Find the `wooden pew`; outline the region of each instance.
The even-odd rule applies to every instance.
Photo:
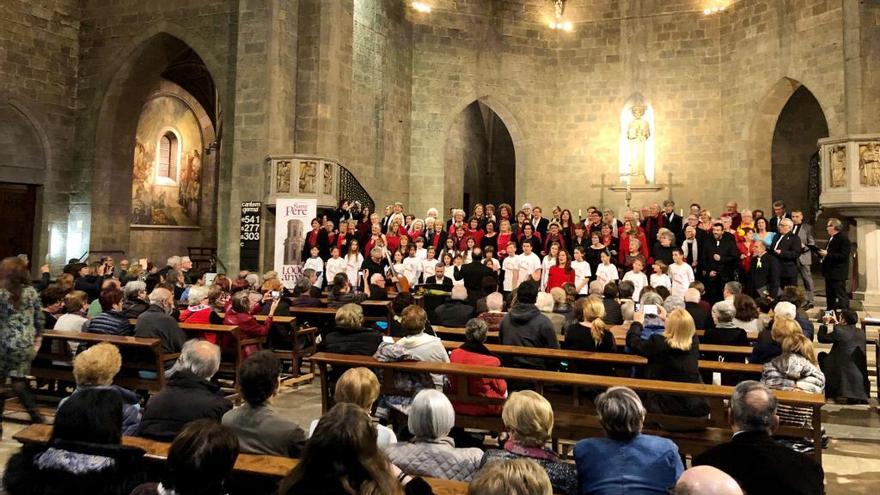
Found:
[[[225,337],[233,340],[234,356],[232,361],[221,359],[220,371],[229,372],[236,375],[236,371],[239,367],[244,358],[244,348],[249,345],[256,345],[261,348],[265,343],[265,337],[249,338],[244,337],[237,326],[233,325],[220,325],[197,323],[180,323],[179,327],[191,338],[201,337],[204,333],[212,333],[217,335],[217,341],[222,342]],[[237,381],[237,376],[235,376],[233,382]]]
[[[177,359],[179,353],[169,354],[163,353],[160,339],[110,335],[82,332],[58,332],[49,330],[42,333],[43,343],[32,365],[30,374],[39,378],[74,382],[72,363],[74,355],[70,351],[69,342],[77,342],[91,344],[106,342],[117,346],[122,356],[122,372],[117,375],[114,382],[121,386],[134,390],[147,390],[151,392],[159,392],[166,384],[165,369],[166,364]],[[156,374],[155,379],[139,377],[137,371],[148,371]]]
[[[580,396],[583,389],[602,390],[612,386],[626,386],[640,393],[652,393],[707,398],[710,404],[711,414],[708,419],[673,417],[649,413],[646,423],[646,432],[655,433],[674,440],[684,454],[695,455],[729,439],[731,432],[727,423],[725,402],[730,398],[734,388],[729,386],[683,383],[677,382],[511,368],[415,361],[405,362],[380,362],[370,356],[359,356],[325,353],[316,353],[313,358],[320,368],[322,383],[322,405],[325,409],[330,405],[329,386],[327,379],[328,366],[367,367],[382,373],[383,393],[394,394],[394,373],[435,373],[444,374],[457,385],[455,394],[447,394],[453,402],[484,404],[502,404],[504,400],[469,396],[467,382],[468,377],[500,378],[510,381],[531,383],[536,391],[547,396],[553,405],[555,418],[554,439],[578,440],[584,437],[602,435],[601,428],[590,401]],[[824,396],[797,391],[774,391],[779,403],[810,408],[812,419],[808,427],[782,426],[776,434],[787,436],[812,438],[817,446],[821,446],[821,409],[825,402]],[[456,426],[502,432],[505,428],[499,417],[477,417],[457,415]],[[659,429],[658,424],[671,426],[680,431],[684,425],[697,431],[673,432]],[[559,395],[551,386],[566,386],[573,391],[567,395]],[[814,457],[821,463],[822,448],[815,448]]]
[[[488,349],[499,356],[518,356],[550,359],[560,361],[586,361],[619,365],[627,367],[634,366],[645,366],[648,360],[642,356],[620,353],[608,353],[558,349],[550,349],[494,344],[485,344]],[[734,362],[722,362],[710,360],[699,360],[700,370],[723,373],[757,375],[751,377],[759,379],[764,367],[760,365]],[[461,346],[463,342],[443,341],[444,346],[449,352]]]
[[[234,468],[234,473],[242,473],[260,475],[279,480],[297,465],[298,459],[266,455],[242,454],[238,456]],[[170,444],[137,437],[126,436],[121,440],[124,445],[140,448],[145,451],[145,458],[155,461],[163,462],[167,460]],[[50,440],[52,432],[52,426],[43,424],[33,424],[15,434],[13,438],[23,445],[32,444],[45,444]],[[432,487],[435,494],[440,495],[467,495],[467,484],[463,482],[444,480],[433,478],[424,478]]]

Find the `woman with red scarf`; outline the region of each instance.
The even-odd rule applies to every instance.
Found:
[[[259,310],[259,305],[251,305],[250,298],[250,291],[241,290],[232,297],[232,303],[223,320],[223,324],[237,326],[242,339],[253,339],[267,336],[272,324],[274,314],[280,302],[280,298],[273,300],[266,319],[263,323],[258,322],[252,314]],[[243,359],[260,350],[259,344],[249,344],[242,349]],[[264,297],[264,301],[271,299],[271,292],[267,292]]]

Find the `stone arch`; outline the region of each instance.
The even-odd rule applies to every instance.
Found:
[[[24,104],[12,98],[1,98],[0,103],[0,158],[0,181],[33,184],[43,184],[52,159],[51,145],[47,135],[33,112]]]
[[[774,84],[769,89],[758,103],[751,125],[748,129],[748,139],[749,145],[747,151],[749,178],[749,205],[754,208],[760,205],[768,206],[772,200],[772,181],[770,180],[773,162],[773,140],[778,121],[783,110],[796,91],[802,88],[809,92],[818,104],[829,130],[836,124],[829,118],[828,108],[817,95],[798,80],[788,77],[783,77]]]
[[[481,103],[494,113],[502,122],[510,136],[515,156],[515,202],[521,202],[526,195],[526,170],[528,170],[529,152],[529,144],[528,137],[516,116],[502,100],[496,96],[484,95],[476,97],[471,96],[460,98],[445,119],[443,146],[443,159],[445,164],[446,147],[454,126],[465,110],[474,103]],[[444,193],[444,203],[448,202],[446,195]],[[444,208],[448,208],[452,205],[446,204]],[[449,171],[444,168],[444,174]],[[459,204],[454,202],[455,207]]]
[[[132,161],[134,156],[135,138],[142,106],[150,99],[163,92],[180,93],[169,89],[173,84],[163,78],[163,72],[184,54],[192,53],[197,61],[202,64],[217,91],[215,72],[208,64],[216,64],[216,60],[207,63],[194,48],[180,38],[166,31],[161,31],[139,38],[131,43],[140,42],[133,48],[126,46],[119,52],[127,54],[120,65],[106,71],[96,95],[94,128],[86,133],[95,140],[93,146],[81,142],[86,163],[91,162],[91,222],[88,245],[92,251],[124,250],[128,256],[131,247],[129,221],[131,198]],[[204,137],[215,139],[214,121],[203,111],[196,114]],[[203,225],[200,230],[216,244],[216,232],[215,221],[209,225]],[[191,108],[197,108],[191,95],[186,103],[186,97],[179,97]],[[177,32],[173,24],[161,23],[169,31]],[[201,241],[195,240],[192,245],[199,245]],[[150,238],[158,238],[157,233]]]

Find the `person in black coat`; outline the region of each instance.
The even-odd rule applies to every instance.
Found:
[[[712,229],[712,236],[702,244],[700,267],[703,275],[703,280],[706,287],[706,295],[708,300],[714,303],[724,298],[722,294],[724,284],[734,279],[734,274],[740,258],[740,253],[732,236],[724,232],[724,226],[720,223],[714,223]]]
[[[822,272],[826,282],[827,304],[827,310],[849,308],[849,299],[846,287],[846,282],[849,277],[849,261],[851,249],[851,243],[845,234],[841,231],[842,225],[839,219],[829,218],[826,228],[829,235],[829,240],[825,249],[818,252],[821,258]]]
[[[500,325],[499,336],[500,343],[504,345],[514,345],[526,347],[559,349],[559,345],[554,327],[548,317],[541,313],[535,305],[539,288],[538,281],[528,280],[520,285],[517,291],[517,302],[502,320]],[[543,359],[517,356],[511,357],[504,356],[503,361],[506,366],[543,370],[548,369],[548,363]]]
[[[781,201],[775,201],[772,206],[773,206],[773,216],[769,218],[767,231],[772,232],[777,232],[779,231],[778,227],[781,220],[784,219],[791,219],[791,214],[787,212],[785,204]]]
[[[335,327],[322,332],[322,340],[317,346],[317,351],[354,355],[373,355],[382,343],[383,335],[379,331],[364,327],[363,309],[359,304],[349,303],[338,308],[335,317]],[[333,385],[348,368],[336,366],[329,373],[328,385]]]
[[[446,268],[442,263],[438,263],[435,267],[433,276],[426,277],[423,285],[432,286],[428,288],[436,289],[448,292],[452,290],[453,282],[452,278],[445,275]]]
[[[736,346],[743,346],[747,347],[750,345],[746,330],[736,327],[733,321],[737,312],[732,301],[725,300],[714,304],[712,308],[712,318],[714,325],[706,330],[701,341],[706,344]],[[745,362],[745,356],[725,356],[715,353],[703,353],[703,358],[711,361]],[[724,374],[722,378],[722,385],[734,385],[739,382],[740,376],[733,374]],[[702,375],[705,381],[711,383],[711,373],[707,372]]]
[[[798,265],[798,260],[802,253],[802,245],[799,237],[791,232],[793,225],[793,220],[786,218],[780,221],[778,227],[778,233],[773,242],[772,249],[772,254],[779,260],[780,268],[780,286],[783,288],[789,286],[796,286],[799,272]]]
[[[454,286],[449,300],[438,306],[434,310],[434,323],[441,326],[458,327],[464,327],[469,319],[473,317],[475,312],[474,307],[466,303],[468,293],[463,286]]]
[[[174,307],[173,295],[165,288],[156,288],[150,295],[151,304],[137,319],[134,336],[146,338],[156,338],[160,339],[164,353],[180,353],[187,338],[186,334],[180,329],[178,321],[169,314]]]
[[[561,344],[562,349],[596,352],[616,352],[615,338],[603,320],[604,312],[604,304],[596,298],[580,298],[575,303],[575,317],[578,321],[566,327],[564,333],[566,338]],[[570,360],[569,371],[588,374],[611,374],[613,367],[579,360]]]
[[[620,302],[618,299],[619,293],[619,289],[617,283],[612,281],[605,284],[603,291],[603,296],[602,301],[604,308],[604,312],[603,321],[609,325],[620,325],[624,323]],[[624,283],[632,284],[631,282],[625,281]],[[631,291],[628,297],[632,297]]]
[[[864,331],[857,327],[858,317],[854,311],[844,310],[839,313],[840,321],[837,316],[824,317],[824,323],[820,325],[817,338],[820,343],[828,343],[832,344],[830,352],[820,352],[818,356],[819,365],[825,375],[826,381],[825,391],[826,397],[844,400],[855,403],[867,403],[870,389],[867,365],[866,336]],[[828,325],[833,325],[832,331],[828,333]]]
[[[701,296],[699,290],[695,288],[689,288],[685,293],[685,309],[691,316],[697,329],[707,330],[713,327],[714,325],[710,312],[706,311],[700,303]]]
[[[626,343],[633,353],[646,357],[648,361],[644,378],[650,379],[689,383],[703,383],[699,370],[699,341],[696,335],[693,320],[685,309],[675,309],[667,315],[662,306],[658,308],[661,318],[665,318],[665,329],[663,334],[653,334],[646,340],[642,338],[644,313],[636,312],[626,336]],[[674,395],[651,394],[646,396],[645,406],[649,412],[690,417],[705,417],[711,412],[706,398]]]
[[[774,299],[779,296],[780,286],[780,268],[777,258],[768,254],[766,245],[762,242],[755,242],[753,245],[753,256],[750,262],[750,268],[748,276],[747,291],[752,297],[756,299],[768,297]]]
[[[3,478],[4,492],[13,495],[43,495],[67,493],[73,494],[116,495],[128,494],[137,486],[146,480],[143,457],[145,452],[139,448],[122,445],[122,399],[116,391],[105,388],[90,388],[79,391],[64,402],[57,412],[51,438],[47,444],[34,443],[26,445],[8,461]]]
[[[194,339],[186,342],[165,388],[148,401],[144,410],[138,432],[138,436],[161,441],[171,441],[188,423],[200,419],[210,419],[219,423],[223,415],[232,408],[232,403],[222,395],[219,386],[209,381],[220,367],[220,351],[219,347],[206,341]]]
[[[497,278],[495,271],[482,263],[483,256],[480,248],[475,247],[472,251],[472,261],[462,266],[458,274],[458,280],[463,280],[467,293],[467,303],[475,307],[477,300],[485,295],[483,292],[483,281],[486,277]]]
[[[663,202],[663,211],[658,215],[659,223],[659,227],[668,229],[679,239],[683,239],[683,218],[674,212],[675,203],[671,200],[668,199]]]
[[[715,446],[693,458],[693,466],[705,465],[712,466],[725,472],[737,481],[746,494],[785,494],[816,495],[824,493],[823,485],[824,475],[822,467],[811,457],[794,451],[774,441],[771,435],[780,423],[776,413],[777,401],[770,388],[756,381],[743,381],[737,385],[730,401],[730,421],[734,434],[729,442]]]

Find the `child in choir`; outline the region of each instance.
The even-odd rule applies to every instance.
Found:
[[[495,248],[491,246],[487,246],[483,252],[484,259],[483,262],[484,265],[489,267],[497,274],[500,269],[500,262],[495,257]]]
[[[339,247],[334,245],[331,249],[330,256],[325,265],[325,270],[326,280],[331,281],[334,279],[336,274],[345,273],[347,266],[346,260],[340,257],[340,251]]]
[[[671,294],[677,295],[683,297],[689,286],[695,279],[693,268],[686,261],[682,249],[676,248],[672,250],[673,264],[668,267],[668,272],[671,283],[670,290]]]
[[[548,290],[547,285],[549,276],[550,268],[557,265],[557,257],[560,250],[560,246],[558,243],[554,243],[549,246],[548,251],[542,262],[541,290]]]
[[[419,283],[422,273],[423,260],[417,257],[417,245],[410,245],[408,249],[408,256],[403,261],[403,274],[411,285],[415,285]]]
[[[363,255],[359,251],[359,242],[357,239],[353,239],[349,245],[349,250],[345,257],[346,265],[346,269],[345,271],[349,279],[350,285],[354,288],[360,287],[359,283],[360,277],[360,268],[363,263],[364,259]]]
[[[519,268],[517,280],[517,287],[527,280],[532,279],[536,281],[540,281],[542,277],[542,264],[537,254],[533,252],[532,244],[528,242],[524,242],[522,246],[522,253],[517,256],[519,263]]]
[[[426,250],[426,257],[422,263],[422,282],[433,274],[436,266],[438,262],[436,258],[436,250],[433,246],[429,246]]]
[[[668,266],[663,260],[655,260],[653,267],[653,272],[650,277],[650,285],[655,288],[662,286],[665,287],[671,291],[671,280],[668,274]]]
[[[464,259],[461,254],[457,254],[453,259],[453,268],[451,272],[451,277],[453,280],[453,285],[464,285],[464,280],[460,274],[461,267],[464,263]]]
[[[575,273],[575,278],[574,283],[578,297],[588,295],[590,279],[592,274],[590,264],[585,259],[583,246],[578,244],[574,249],[574,261],[570,264]]]
[[[416,257],[420,260],[424,261],[427,257],[427,250],[425,247],[425,239],[422,237],[418,237],[415,241],[416,253]],[[436,259],[434,263],[436,265]]]
[[[597,280],[601,282],[603,286],[608,282],[618,280],[619,276],[617,267],[611,263],[611,253],[607,250],[601,252],[600,256],[601,262],[597,268],[597,272],[596,274]]]
[[[462,254],[464,263],[472,263],[472,253],[473,249],[477,246],[476,240],[472,237],[468,237],[465,242],[465,250]]]
[[[405,273],[404,254],[402,251],[395,251],[392,256],[392,274],[398,275]]]
[[[506,250],[507,255],[502,261],[503,281],[502,290],[505,296],[509,294],[513,289],[518,286],[518,279],[517,281],[520,260],[516,254],[517,246],[516,241],[510,241],[507,243]]]
[[[642,272],[644,265],[640,258],[633,259],[632,269],[624,275],[623,280],[632,282],[634,286],[633,300],[637,301],[639,300],[642,289],[648,285],[648,277]]]
[[[316,245],[310,248],[310,256],[304,263],[303,269],[307,269],[311,268],[315,271],[317,278],[313,285],[319,288],[323,288],[324,262],[319,255],[319,247]]]

